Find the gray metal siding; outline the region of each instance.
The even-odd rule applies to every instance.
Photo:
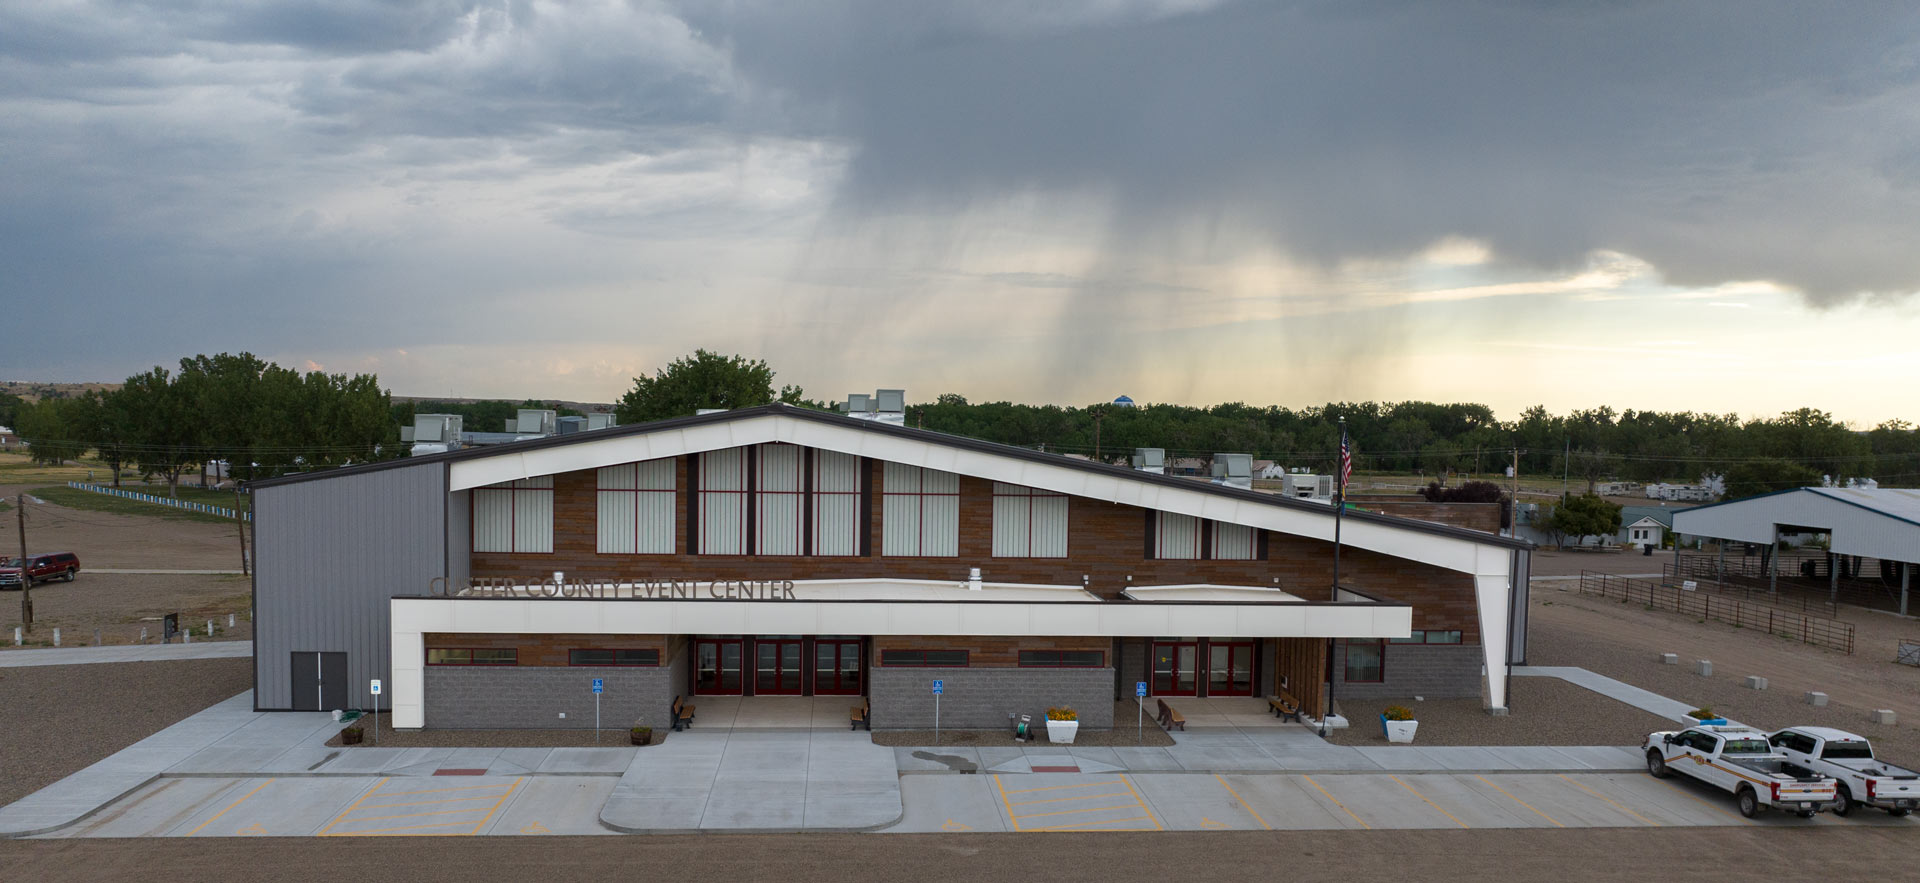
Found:
[[[470,519],[471,491],[461,491],[446,495],[446,575],[451,583],[462,583],[470,577],[471,546]]]
[[[254,490],[256,559],[256,708],[283,709],[291,707],[291,651],[347,652],[350,705],[371,708],[370,678],[391,682],[389,600],[393,595],[426,594],[429,580],[446,574],[448,525],[445,465],[427,464],[261,488]],[[390,697],[383,695],[382,707],[390,706]]]

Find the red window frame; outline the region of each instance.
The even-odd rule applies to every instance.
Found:
[[[1355,684],[1375,684],[1384,683],[1386,667],[1386,642],[1380,639],[1346,641],[1342,656],[1342,672],[1343,682]],[[1376,676],[1368,679],[1354,678],[1351,673],[1352,648],[1371,645],[1377,649],[1379,662]]]
[[[766,529],[759,516],[763,496],[776,499],[788,497],[794,498],[794,556],[806,556],[810,552],[807,534],[807,510],[810,461],[806,448],[780,443],[752,445],[750,456],[754,458],[753,483],[747,505],[754,507],[754,534],[747,548],[748,554],[761,555],[761,532]],[[795,489],[770,489],[765,486],[769,472],[765,467],[767,451],[788,447],[797,447]]]
[[[836,453],[815,448],[806,448],[803,463],[806,473],[803,505],[810,514],[803,527],[809,535],[803,551],[811,557],[858,557],[860,548],[859,537],[863,520],[859,504],[867,477],[861,467],[861,459],[854,457],[854,486],[852,490],[821,491],[818,479],[822,454]],[[837,497],[852,498],[854,515],[852,528],[850,552],[827,554],[819,551],[822,520],[822,501]]]
[[[909,498],[916,509],[916,529],[913,539],[913,552],[904,554],[897,554],[889,557],[925,557],[924,540],[926,534],[925,507],[928,498],[960,498],[958,487],[952,492],[935,492],[925,490],[925,475],[930,470],[926,467],[909,467],[914,469],[915,484],[913,490],[896,490],[891,481],[882,488],[882,512],[892,497]],[[937,557],[958,557],[957,542],[955,554]]]
[[[437,648],[426,649],[426,665],[433,666],[504,666],[517,665],[517,648]],[[511,655],[506,661],[493,660],[485,661],[476,661],[472,656],[477,650],[489,653],[506,653]],[[468,653],[466,661],[433,661],[434,653]]]
[[[576,667],[660,667],[660,651],[655,648],[573,648],[568,650],[568,666]],[[575,654],[584,652],[604,652],[613,653],[615,661],[602,663],[594,662],[580,662],[575,660]],[[623,653],[654,653],[652,662],[620,662],[618,654]]]
[[[938,648],[929,649],[907,648],[897,648],[893,649],[883,649],[878,652],[879,666],[886,667],[953,668],[961,668],[970,667],[970,651],[962,649]],[[961,661],[957,663],[930,663],[923,660],[926,653],[961,653]],[[889,654],[921,654],[921,662],[901,662],[889,660]]]
[[[1033,500],[1037,498],[1069,498],[1067,494],[1042,490],[1028,486],[1015,485],[1010,483],[996,482],[993,487],[993,498],[1023,498],[1027,499],[1027,535],[1023,553],[1015,555],[998,555],[992,557],[1009,558],[1034,558],[1033,548],[1035,520]],[[1068,507],[1068,547],[1060,556],[1040,556],[1051,559],[1070,557],[1071,547],[1071,504],[1069,500]],[[1002,487],[1018,488],[1014,492],[1002,491]]]
[[[754,504],[753,489],[748,481],[750,458],[755,455],[754,446],[746,446],[739,465],[739,489],[714,489],[709,486],[709,472],[700,461],[699,484],[695,491],[696,510],[698,514],[697,533],[691,540],[699,555],[753,555],[752,539],[748,530],[751,508]],[[733,494],[741,499],[739,522],[739,552],[709,551],[706,546],[706,528],[710,521],[707,500]]]
[[[518,548],[517,523],[517,496],[521,493],[545,493],[549,495],[549,520],[552,518],[552,495],[555,489],[552,484],[551,476],[533,476],[549,478],[548,487],[520,487],[518,483],[529,479],[519,479],[503,483],[505,487],[491,485],[472,488],[473,494],[505,492],[509,494],[509,510],[508,550],[489,550],[489,554],[554,554],[551,535],[549,541],[550,549],[546,552],[523,551]],[[469,529],[468,548],[473,548],[478,508],[476,496],[469,506]]]
[[[669,512],[678,492],[677,466],[674,480],[676,487],[662,489],[656,488],[608,488],[598,486],[598,475],[596,470],[596,493],[621,493],[632,494],[630,509],[634,514],[634,547],[637,551],[640,546],[640,520],[638,516],[642,494],[665,494],[669,499]],[[639,468],[642,464],[662,459],[672,460],[674,458],[654,458],[653,460],[639,461],[619,465],[633,465],[635,469],[635,477],[636,485],[640,480]],[[653,555],[664,554],[671,555],[675,552],[670,548],[668,552],[662,553],[638,551],[622,553],[612,553],[600,552],[596,549],[596,554]],[[669,547],[675,544],[670,536]]]
[[[1106,664],[1106,650],[1074,650],[1041,649],[1037,650],[1018,650],[1017,667],[1086,668],[1103,668]],[[1095,653],[1099,659],[1092,663],[1070,663],[1065,660],[1068,653],[1076,654]],[[1055,660],[1051,662],[1037,661],[1050,654]],[[1029,661],[1029,655],[1036,657],[1036,661]]]

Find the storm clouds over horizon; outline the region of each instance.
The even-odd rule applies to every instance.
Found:
[[[914,393],[1070,403],[1112,398],[1300,404],[1359,398],[1482,401],[1509,417],[1530,402],[1764,413],[1810,404],[1867,425],[1920,407],[1920,6],[1861,3],[1817,10],[1795,3],[1220,3],[1198,0],[930,3],[320,2],[0,2],[0,284],[15,342],[0,363],[3,379],[109,380],[195,352],[250,350],[286,364],[378,373],[397,394],[613,399],[640,373],[700,346],[761,356],[816,397],[900,384]]]

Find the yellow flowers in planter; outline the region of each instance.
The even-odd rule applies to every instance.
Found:
[[[1070,707],[1050,707],[1046,713],[1047,720],[1058,721],[1077,721],[1078,716],[1076,711]]]
[[[1384,718],[1389,721],[1410,721],[1415,719],[1413,711],[1405,706],[1393,705],[1384,709],[1383,714]]]

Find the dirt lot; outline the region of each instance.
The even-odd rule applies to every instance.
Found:
[[[1612,574],[1656,574],[1661,572],[1663,566],[1672,562],[1672,554],[1656,552],[1653,556],[1617,551],[1559,551],[1549,548],[1540,548],[1533,553],[1531,560],[1531,575],[1536,577],[1545,576],[1576,576],[1584,570]]]
[[[1856,653],[1850,656],[1744,629],[1622,603],[1536,586],[1530,611],[1530,664],[1580,666],[1694,705],[1706,705],[1737,720],[1769,729],[1799,724],[1835,726],[1872,737],[1895,762],[1920,763],[1920,669],[1892,663],[1898,638],[1920,639],[1920,623],[1872,611],[1844,607],[1842,619],[1857,625]],[[1900,724],[1891,727],[1870,724],[1866,715],[1873,709],[1894,709]],[[1814,690],[1829,693],[1831,705],[1823,709],[1805,705],[1802,694]],[[1746,675],[1767,677],[1770,689],[1759,692],[1742,687]],[[1693,673],[1692,660],[1713,660],[1715,675],[1705,678]],[[1682,665],[1662,665],[1660,653],[1679,653]]]
[[[1488,715],[1480,698],[1416,701],[1411,697],[1369,700],[1339,699],[1340,706],[1351,722],[1351,727],[1330,731],[1330,742],[1348,745],[1389,745],[1377,721],[1382,710],[1392,703],[1412,708],[1419,723],[1415,745],[1629,745],[1638,743],[1647,733],[1667,726],[1667,720],[1561,680],[1545,678],[1514,678],[1510,688],[1510,715],[1501,717]]]
[[[84,665],[0,668],[0,806],[10,803],[87,766],[213,704],[239,694],[251,687],[252,661],[244,658]]]
[[[80,555],[82,568],[137,569],[240,570],[238,539],[233,525],[185,520],[159,515],[129,515],[73,509],[50,503],[29,503],[28,528],[29,551],[68,551]],[[16,555],[18,543],[17,512],[11,509],[0,514],[0,549]],[[47,482],[0,486],[10,506],[18,493],[30,493]],[[157,512],[169,511],[155,505]]]
[[[216,620],[215,640],[251,639],[250,584],[246,576],[232,575],[90,573],[83,569],[73,583],[55,582],[36,585],[32,592],[36,628],[25,644],[29,648],[51,646],[52,628],[62,629],[62,647],[92,645],[94,630],[99,628],[104,645],[137,643],[142,627],[149,629],[150,641],[158,641],[162,631],[160,618],[168,613],[180,613],[180,626],[193,628],[195,641],[203,639],[206,620]],[[0,592],[0,627],[6,638],[0,652],[12,648],[12,629],[21,623],[20,592]],[[236,615],[234,628],[226,627],[229,614]]]
[[[1108,730],[1081,729],[1076,733],[1074,744],[1082,746],[1141,746],[1162,747],[1174,745],[1174,740],[1154,722],[1149,713],[1143,729],[1135,726],[1138,705],[1132,699],[1115,702],[1114,720],[1117,725]],[[938,744],[944,746],[1016,746],[1009,727],[986,730],[941,729]],[[883,730],[872,733],[874,744],[896,747],[909,747],[935,745],[933,730]],[[1031,721],[1031,729],[1035,736],[1034,744],[1048,744],[1044,719]]]

